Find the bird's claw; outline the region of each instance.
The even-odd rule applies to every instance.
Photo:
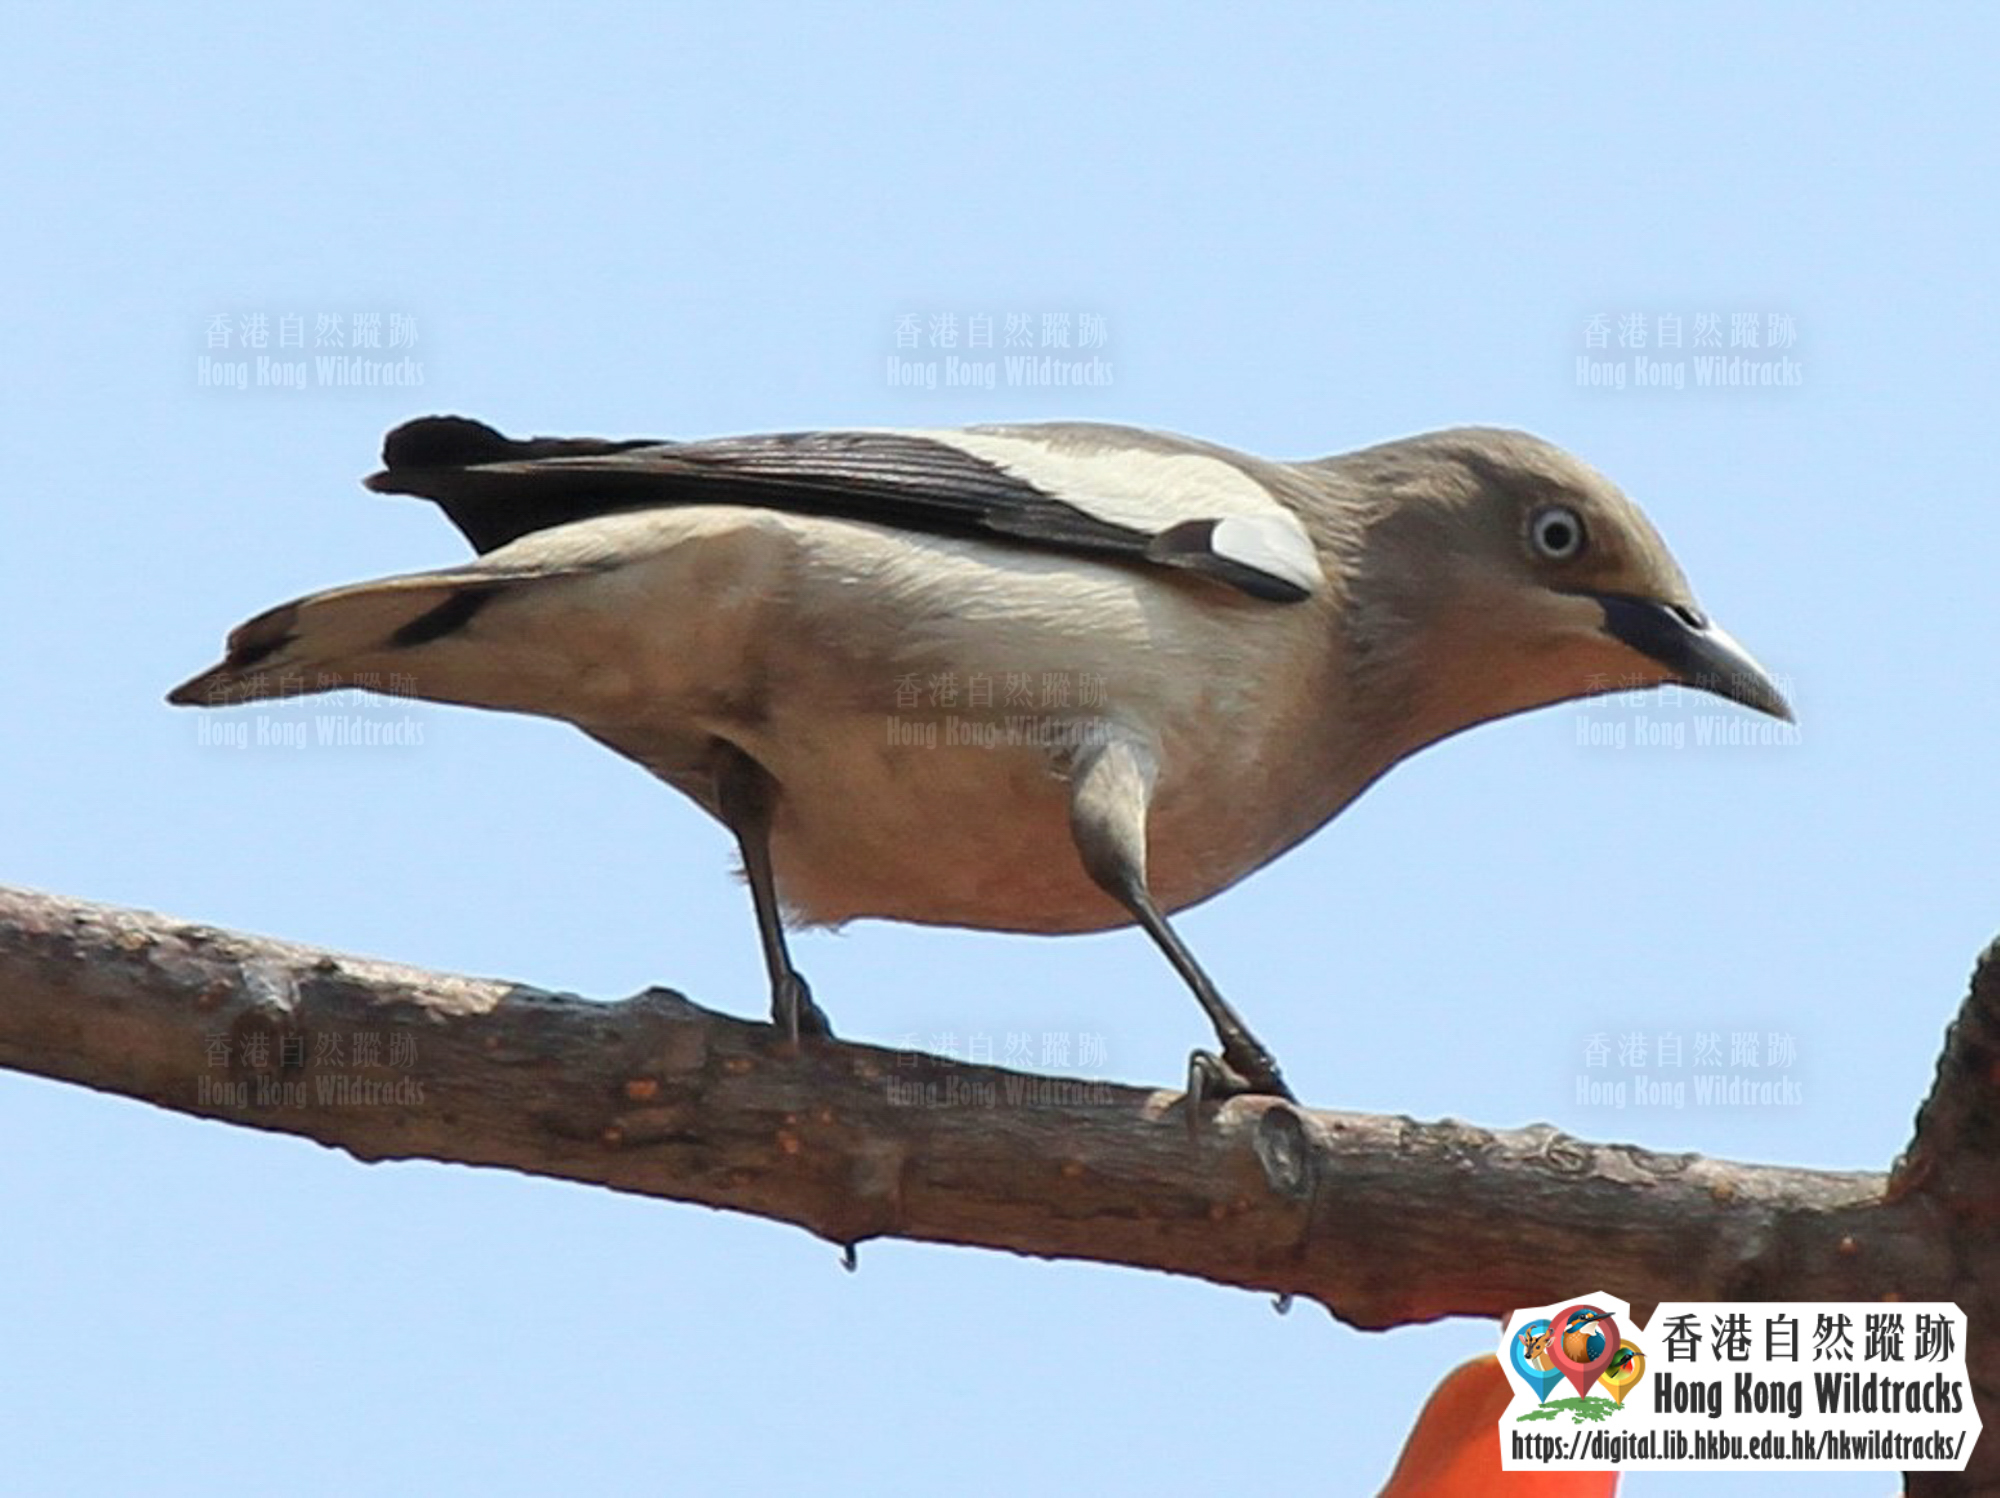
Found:
[[[1264,1051],[1244,1052],[1226,1046],[1222,1055],[1198,1049],[1190,1054],[1186,1101],[1189,1130],[1193,1133],[1205,1106],[1240,1096],[1272,1096],[1294,1104],[1298,1100],[1284,1080],[1274,1058]]]
[[[790,971],[774,987],[772,1003],[773,1022],[791,1045],[797,1046],[802,1036],[817,1039],[832,1039],[833,1033],[828,1017],[812,998],[809,986],[801,975]]]

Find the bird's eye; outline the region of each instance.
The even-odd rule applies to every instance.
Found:
[[[1528,522],[1530,539],[1536,552],[1547,560],[1566,561],[1580,554],[1585,547],[1586,535],[1582,520],[1575,510],[1563,505],[1548,505],[1536,511]]]

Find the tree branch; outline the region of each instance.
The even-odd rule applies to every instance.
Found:
[[[2000,1201],[2000,942],[1985,955],[1911,1145],[1892,1176],[1747,1164],[1580,1141],[1546,1126],[1507,1131],[1235,1101],[1190,1132],[1178,1093],[1039,1077],[851,1044],[809,1042],[795,1055],[766,1027],[713,1013],[657,988],[613,1004],[397,966],[34,893],[0,890],[0,1065],[146,1100],[175,1111],[311,1138],[369,1161],[407,1157],[505,1167],[792,1222],[845,1247],[881,1235],[1130,1265],[1317,1301],[1353,1326],[1376,1329],[1459,1314],[1497,1317],[1599,1283],[1644,1311],[1663,1299],[1956,1299],[1970,1315],[1969,1364],[1983,1417],[2000,1418],[2000,1292],[1994,1216]],[[1911,1493],[2000,1492],[2000,1442],[1987,1440],[1966,1474],[1914,1474]]]

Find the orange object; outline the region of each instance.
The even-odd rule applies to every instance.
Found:
[[[1513,1389],[1494,1356],[1482,1356],[1463,1364],[1448,1375],[1426,1403],[1380,1498],[1612,1498],[1617,1488],[1617,1472],[1502,1472],[1498,1422],[1513,1398]]]

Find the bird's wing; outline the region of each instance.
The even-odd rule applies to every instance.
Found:
[[[531,532],[616,511],[695,504],[756,506],[1193,572],[1273,603],[1303,601],[1325,581],[1304,525],[1248,469],[1209,447],[1130,429],[1079,424],[906,431],[824,431],[692,441],[509,438],[480,423],[457,417],[429,417],[397,427],[384,442],[384,469],[366,480],[373,491],[421,496],[436,502],[482,554]]]

